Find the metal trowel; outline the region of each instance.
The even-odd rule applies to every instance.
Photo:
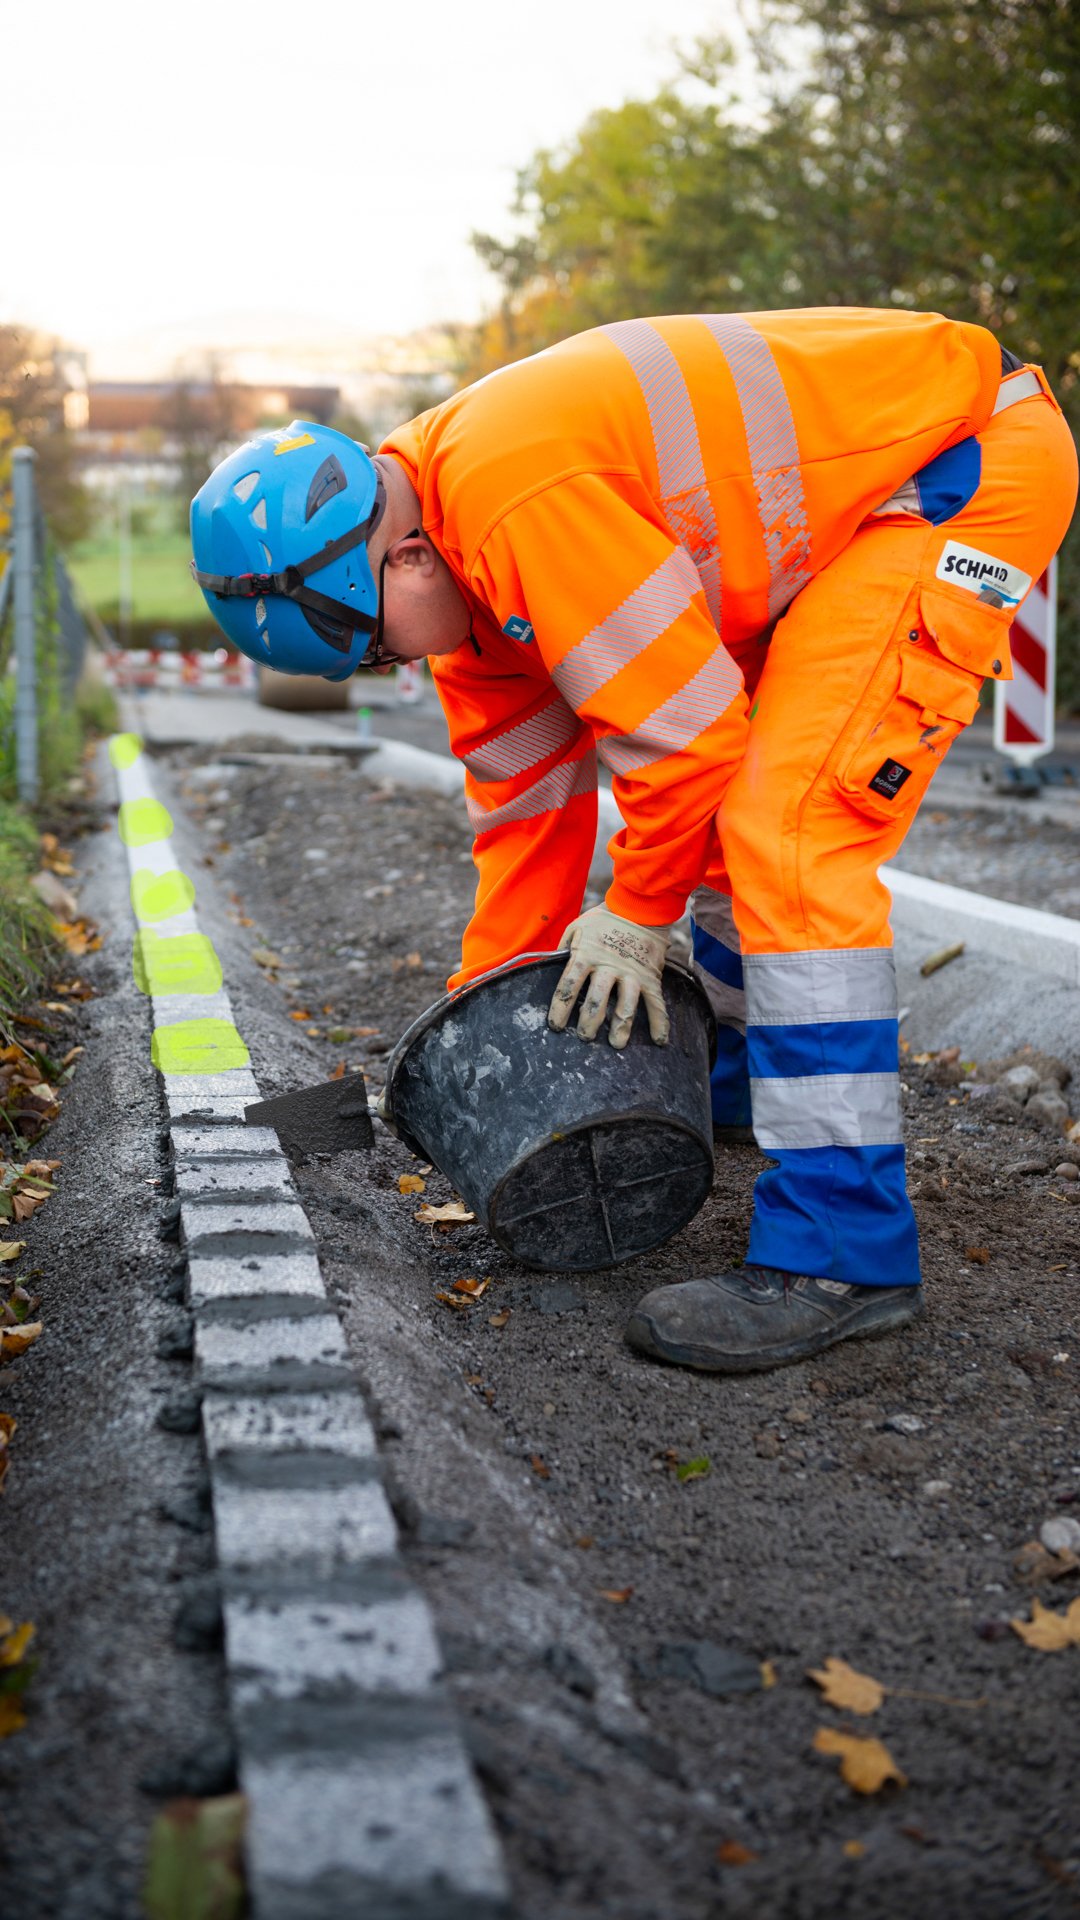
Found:
[[[368,1107],[366,1084],[360,1072],[248,1105],[245,1109],[246,1125],[273,1127],[284,1147],[312,1153],[335,1154],[344,1151],[371,1148],[374,1144],[374,1131]]]

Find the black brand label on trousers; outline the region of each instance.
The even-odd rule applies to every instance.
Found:
[[[880,794],[887,799],[894,799],[910,775],[911,769],[893,760],[885,760],[869,783],[870,789]]]

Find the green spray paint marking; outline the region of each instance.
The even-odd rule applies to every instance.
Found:
[[[137,760],[143,749],[140,737],[133,733],[124,733],[113,737],[110,741],[108,750],[112,766],[119,771],[127,770]]]
[[[231,1022],[213,1019],[178,1022],[158,1027],[152,1037],[152,1062],[164,1074],[209,1074],[249,1066],[250,1055],[236,1028]]]
[[[166,808],[153,798],[122,803],[119,809],[118,828],[124,846],[135,847],[161,841],[171,836],[174,823]]]
[[[177,868],[160,875],[155,874],[149,869],[136,869],[131,881],[131,903],[136,918],[142,921],[155,921],[171,917],[191,909],[195,901],[196,891],[194,883]]]
[[[143,929],[136,934],[133,946],[133,974],[136,987],[142,993],[155,996],[212,994],[221,990],[223,977],[221,965],[208,935],[199,933],[165,936]]]

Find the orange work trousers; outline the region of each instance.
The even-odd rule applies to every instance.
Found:
[[[984,679],[1009,676],[1008,629],[1018,600],[1045,568],[1067,529],[1076,497],[1077,465],[1071,434],[1041,375],[1013,373],[1026,397],[994,414],[983,433],[938,458],[860,528],[846,549],[802,590],[770,636],[740,653],[752,706],[749,747],[718,814],[720,854],[693,903],[695,959],[722,1026],[713,1090],[717,1122],[752,1120],[757,1141],[775,1163],[758,1180],[748,1258],[765,1266],[863,1284],[916,1284],[919,1277],[915,1224],[906,1192],[899,1108],[897,1009],[888,895],[877,868],[897,851],[935,771],[957,734],[975,716]]]

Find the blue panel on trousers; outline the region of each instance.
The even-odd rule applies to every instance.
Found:
[[[728,986],[741,989],[744,984],[743,964],[741,954],[735,951],[694,923],[692,927],[693,952],[694,958],[705,971]]]
[[[898,1023],[893,1019],[818,1022],[801,1025],[753,1025],[748,1028],[749,1071],[753,1078],[784,1078],[837,1073],[897,1073],[899,1064]]]
[[[937,456],[915,474],[914,479],[923,516],[934,525],[940,525],[959,514],[969,503],[978,489],[981,479],[981,446],[976,438],[970,437]]]
[[[832,1147],[775,1150],[776,1166],[768,1168],[756,1182],[754,1210],[747,1261],[799,1274],[865,1285],[892,1286],[917,1285],[920,1280],[916,1223],[906,1191],[903,1148],[897,1145],[860,1148]]]
[[[748,1073],[746,1038],[737,1028],[717,1023],[717,1056],[711,1075],[712,1116],[714,1124],[728,1126],[749,1126],[751,1122],[751,1099]]]

